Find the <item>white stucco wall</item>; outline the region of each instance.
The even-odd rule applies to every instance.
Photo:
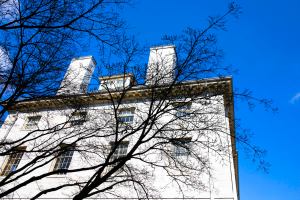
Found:
[[[209,105],[204,105],[196,101],[192,103],[191,110],[196,110],[204,113],[201,119],[209,119],[209,123],[218,125],[218,130],[221,132],[217,134],[212,131],[207,131],[200,135],[195,131],[190,131],[189,136],[195,139],[206,141],[209,147],[201,146],[192,147],[199,151],[199,154],[208,159],[208,164],[209,170],[203,170],[203,173],[193,172],[188,172],[188,176],[195,176],[195,181],[198,180],[203,183],[203,189],[200,191],[190,187],[186,187],[182,184],[181,192],[177,184],[171,181],[167,173],[162,168],[150,168],[137,160],[130,160],[129,164],[137,168],[148,170],[149,174],[149,185],[151,185],[158,191],[162,198],[168,198],[172,199],[179,198],[191,198],[213,200],[221,199],[226,200],[237,200],[237,195],[231,143],[228,118],[225,115],[225,111],[222,96],[217,96],[213,102]],[[69,109],[62,109],[58,110],[45,110],[32,113],[17,113],[10,115],[7,119],[5,124],[0,131],[0,137],[6,137],[6,140],[14,140],[25,136],[29,131],[23,128],[28,116],[41,115],[42,117],[38,125],[40,129],[53,126],[67,121],[73,110]],[[78,180],[87,179],[93,172],[93,171],[60,175],[53,175],[26,186],[14,193],[14,198],[21,197],[25,199],[30,197],[34,192],[65,182],[72,180]],[[84,125],[88,131],[99,131],[102,135],[110,130],[107,125],[110,121],[111,105],[107,104],[99,104],[90,106],[85,109],[88,113],[88,120]],[[35,145],[45,145],[45,149],[58,141],[63,136],[69,134],[71,138],[63,142],[72,142],[77,136],[72,137],[72,133],[76,132],[76,128],[74,129],[60,132],[56,132],[50,137],[41,137],[36,140],[28,142],[24,145],[31,149]],[[146,116],[149,105],[148,101],[138,101],[134,100],[125,102],[120,106],[124,108],[135,108],[134,124],[140,124]],[[66,189],[46,194],[42,198],[60,198],[58,199],[68,198],[76,192],[76,188],[64,188]],[[75,151],[69,169],[74,169],[83,166],[89,165],[85,158],[79,153]],[[124,186],[115,188],[112,190],[127,198],[138,198],[131,189]],[[28,177],[36,176],[45,172],[52,171],[55,160],[43,167],[19,180],[20,181],[24,180]],[[147,159],[163,163],[166,161],[161,153],[154,152],[147,154]],[[110,136],[91,142],[101,145],[108,145],[114,136]],[[172,114],[164,114],[159,120],[158,127],[173,118]],[[25,154],[19,164],[18,168],[23,166],[29,160],[34,158],[34,154],[29,155]],[[129,150],[137,136],[133,135],[129,140]],[[185,125],[193,122],[194,118],[181,123]],[[99,195],[99,197],[106,198],[113,198],[113,196],[107,195]],[[0,164],[5,162],[6,157],[0,157]],[[184,158],[188,162],[194,163],[188,156]],[[213,147],[219,146],[220,150],[212,151]],[[220,145],[215,143],[216,139],[224,144]],[[215,114],[208,114],[210,110],[215,112]],[[97,162],[102,161],[99,156]],[[35,134],[40,134],[43,132],[36,132]],[[171,145],[165,147],[172,148]],[[93,159],[89,160],[92,164]],[[201,112],[196,114],[200,116]],[[142,149],[137,150],[142,152]],[[79,146],[82,144],[75,144]]]

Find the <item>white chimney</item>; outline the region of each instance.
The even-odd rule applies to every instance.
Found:
[[[86,57],[73,58],[66,73],[64,78],[58,91],[57,90],[57,95],[66,94],[71,94],[86,93],[88,85],[90,81],[93,72],[96,65],[96,62],[92,56],[84,56]]]
[[[146,80],[146,85],[156,85],[169,84],[173,82],[174,78],[174,71],[176,64],[176,53],[175,46],[173,45],[170,45],[166,46],[162,46],[154,47],[150,48],[150,53],[149,57],[147,73]]]

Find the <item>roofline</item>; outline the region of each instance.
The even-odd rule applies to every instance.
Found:
[[[109,80],[114,79],[129,77],[135,78],[133,77],[135,76],[131,73],[127,73],[125,74],[120,74],[109,76],[100,76],[99,79],[101,81]]]
[[[235,175],[235,181],[236,185],[237,199],[239,200],[240,198],[239,176],[238,158],[238,154],[236,144],[235,122],[235,120],[234,103],[233,88],[233,82],[232,77],[227,77],[230,78],[229,84],[230,84],[229,90],[230,98],[228,103],[227,101],[227,105],[229,102],[229,124],[231,140],[232,152],[233,163],[234,167]],[[224,103],[226,106],[226,98],[224,98]]]
[[[86,97],[99,94],[104,94],[109,93],[105,90],[100,90],[98,91],[94,91],[90,93],[69,94],[63,94],[59,95],[42,97],[34,99],[27,99],[16,102],[16,105],[23,103],[37,102],[39,101],[48,100],[52,100],[63,99],[68,98],[68,99],[76,97]],[[209,78],[197,80],[192,80],[179,83],[178,83],[177,87],[178,86],[192,85],[205,84],[204,86],[206,86],[206,84],[210,84],[224,82],[228,81],[232,82],[232,76],[225,76],[223,77]],[[149,85],[133,85],[127,92],[139,90],[151,89],[154,86]],[[155,86],[157,89],[162,88],[168,87],[170,85],[168,84],[164,84],[160,85]],[[110,93],[121,93],[118,91],[110,91]],[[7,110],[10,111],[10,109]]]

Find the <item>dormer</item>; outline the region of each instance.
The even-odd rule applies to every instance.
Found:
[[[99,78],[100,82],[99,90],[101,91],[106,90],[121,90],[125,88],[131,87],[134,83],[135,82],[133,74],[132,74],[128,73],[130,74],[125,74],[109,76],[104,76]]]

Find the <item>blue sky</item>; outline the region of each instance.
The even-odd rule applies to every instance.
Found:
[[[219,33],[219,45],[225,52],[224,64],[232,64],[234,68],[238,69],[238,73],[233,75],[235,87],[251,89],[257,97],[271,98],[279,109],[278,113],[266,112],[263,107],[258,106],[251,112],[246,105],[239,103],[236,109],[236,117],[241,119],[241,123],[245,128],[249,128],[254,135],[253,142],[269,151],[266,158],[272,165],[268,174],[257,170],[255,165],[241,153],[240,158],[240,186],[241,200],[300,200],[300,162],[299,149],[300,133],[299,129],[300,121],[300,52],[299,48],[300,42],[300,0],[294,0],[241,0],[236,2],[243,8],[240,18],[231,20],[228,25],[228,31]],[[208,15],[222,14],[226,9],[228,0],[187,0],[183,1],[175,0],[135,0],[132,7],[124,9],[123,16],[130,27],[130,31],[136,35],[139,40],[151,45],[159,43],[162,35],[178,33],[188,26],[199,28],[205,26]]]

